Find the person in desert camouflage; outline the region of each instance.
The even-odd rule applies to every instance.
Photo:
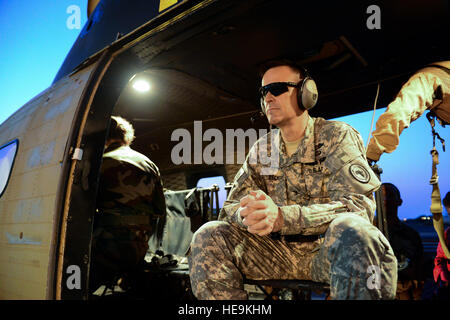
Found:
[[[97,202],[97,210],[94,225],[93,247],[90,290],[93,291],[106,281],[110,281],[116,276],[122,273],[131,271],[143,263],[148,247],[149,237],[155,233],[160,242],[166,215],[166,207],[162,183],[158,167],[144,155],[129,147],[134,138],[134,129],[128,121],[120,117],[112,116],[111,123],[103,157]]]
[[[445,126],[445,124],[450,124],[450,61],[441,61],[428,65],[414,73],[402,87],[395,98],[387,107],[385,111],[379,118],[376,123],[376,129],[373,133],[368,145],[366,155],[369,161],[378,161],[383,153],[392,153],[398,147],[401,133],[420,117],[424,112],[428,110],[435,114],[438,121]]]
[[[397,278],[397,261],[388,240],[372,223],[376,206],[372,193],[379,188],[380,182],[368,165],[362,140],[358,132],[345,123],[310,117],[307,110],[316,104],[317,92],[315,84],[304,69],[288,61],[275,61],[267,64],[262,73],[261,104],[270,124],[278,127],[256,142],[250,150],[245,162],[235,178],[229,195],[219,215],[219,221],[213,221],[204,225],[193,235],[189,257],[190,277],[193,292],[198,299],[244,299],[249,298],[243,286],[243,277],[256,280],[269,279],[299,279],[330,283],[330,299],[391,299],[395,297]],[[270,154],[272,161],[266,161]]]

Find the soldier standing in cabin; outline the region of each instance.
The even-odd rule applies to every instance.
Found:
[[[105,147],[103,158],[97,203],[97,211],[94,223],[94,231],[90,289],[92,293],[102,284],[128,272],[132,272],[144,263],[144,258],[148,249],[148,239],[155,232],[159,242],[161,240],[166,216],[166,207],[162,183],[158,167],[144,155],[130,148],[132,142],[134,138],[134,130],[131,124],[123,118],[112,116],[109,134]]]
[[[299,279],[330,283],[330,298],[335,299],[391,299],[395,297],[397,278],[397,261],[388,240],[372,223],[376,206],[372,194],[381,184],[368,165],[362,140],[358,132],[345,123],[309,117],[308,110],[317,102],[317,91],[315,83],[304,69],[288,61],[276,61],[268,64],[262,71],[261,104],[270,124],[279,127],[255,143],[234,180],[233,186],[217,221],[206,223],[194,234],[189,257],[191,283],[195,296],[200,299],[247,299],[247,293],[243,289],[243,277],[256,280],[269,279]],[[268,167],[261,161],[265,154],[277,156],[278,164]]]

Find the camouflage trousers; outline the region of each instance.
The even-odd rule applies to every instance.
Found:
[[[299,279],[330,283],[330,299],[394,299],[397,285],[397,261],[389,242],[377,228],[361,217],[354,214],[343,214],[332,221],[322,239],[312,242],[287,242],[283,240],[274,240],[270,237],[254,235],[235,225],[222,221],[215,221],[205,224],[194,234],[188,259],[189,263],[191,286],[196,297],[201,300],[208,299],[218,299],[239,300],[248,298],[243,283],[244,277],[255,280],[272,279]]]

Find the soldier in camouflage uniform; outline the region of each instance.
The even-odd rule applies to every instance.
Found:
[[[155,231],[159,242],[161,240],[166,216],[166,207],[162,183],[158,167],[144,155],[130,148],[130,144],[134,138],[134,130],[130,123],[120,117],[112,116],[110,130],[103,157],[97,202],[97,211],[94,223],[93,247],[90,290],[95,291],[103,282],[112,280],[116,276],[127,272],[131,272],[142,264],[148,248],[148,239]]]
[[[270,123],[279,127],[256,142],[250,150],[245,162],[235,178],[233,186],[217,221],[210,222],[204,225],[194,234],[189,257],[190,277],[193,290],[198,299],[247,299],[247,293],[243,289],[243,277],[258,280],[269,279],[299,279],[330,283],[330,298],[335,299],[394,299],[397,280],[397,261],[388,241],[372,223],[376,206],[372,194],[381,184],[367,163],[362,140],[358,132],[345,123],[309,117],[307,110],[299,107],[296,87],[286,86],[282,92],[263,92],[263,107]],[[293,64],[275,62],[267,67],[262,79],[263,85],[279,82],[299,83],[302,71]],[[268,162],[267,157],[278,160]]]

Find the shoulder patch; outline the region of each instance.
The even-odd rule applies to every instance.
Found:
[[[351,165],[350,164],[349,171],[353,178],[362,183],[368,183],[370,180],[370,175],[368,171],[361,165],[356,163]]]

